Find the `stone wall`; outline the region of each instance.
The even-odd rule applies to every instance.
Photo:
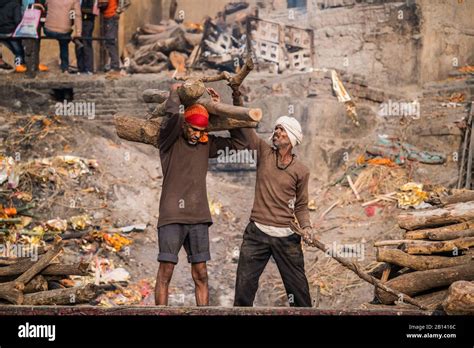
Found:
[[[357,73],[366,77],[368,82],[377,86],[412,84],[417,82],[419,64],[418,59],[420,44],[420,37],[418,27],[418,14],[417,7],[413,5],[408,6],[404,3],[392,3],[382,4],[355,4],[351,6],[328,8],[324,10],[316,10],[309,18],[311,27],[315,30],[315,46],[317,61],[317,67],[334,68],[351,73]]]
[[[421,23],[422,45],[419,62],[420,64],[420,83],[424,83],[432,81],[443,80],[449,77],[449,74],[458,68],[465,65],[474,65],[474,1],[466,0],[418,0],[421,11]]]

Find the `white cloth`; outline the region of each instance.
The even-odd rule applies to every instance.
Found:
[[[290,227],[281,227],[269,226],[254,222],[258,229],[259,229],[266,234],[273,237],[287,237],[293,234],[294,233],[291,229]]]
[[[275,123],[275,127],[280,124],[285,130],[289,138],[293,148],[297,145],[301,144],[303,138],[302,129],[300,123],[294,117],[290,117],[285,115],[278,118]],[[273,136],[273,133],[270,139],[271,140]]]

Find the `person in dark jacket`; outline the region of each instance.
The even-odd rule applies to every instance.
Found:
[[[93,44],[92,40],[80,40],[80,44],[76,44],[76,54],[78,69],[78,73],[91,74],[94,72],[94,63]],[[93,36],[94,26],[96,16],[94,13],[94,6],[97,0],[82,0],[81,8],[82,16],[82,36],[87,38],[91,38]]]
[[[26,72],[26,67],[24,63],[24,49],[20,40],[11,38],[3,38],[6,36],[11,36],[22,19],[21,12],[21,4],[19,0],[0,0],[0,35],[1,37],[0,42],[13,52],[15,56],[15,70],[18,72]]]

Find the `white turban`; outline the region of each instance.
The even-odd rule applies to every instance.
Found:
[[[285,130],[293,147],[297,145],[301,144],[303,137],[301,126],[299,122],[293,117],[286,116],[282,116],[277,119],[275,123],[275,127],[280,124]],[[273,134],[270,139],[272,141]]]

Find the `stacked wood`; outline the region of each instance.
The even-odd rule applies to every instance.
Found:
[[[87,274],[88,264],[84,263],[72,264],[63,264],[54,261],[62,251],[62,241],[58,238],[48,251],[35,260],[28,258],[20,258],[15,262],[15,258],[9,258],[8,263],[0,263],[0,299],[16,305],[61,305],[85,303],[94,299],[99,293],[100,288],[92,285],[53,290],[49,289],[48,280],[52,277],[56,279],[62,279],[66,278],[70,275],[79,275],[83,276]]]
[[[200,61],[210,67],[235,72],[244,63],[240,58],[246,49],[247,41],[247,33],[246,22],[248,15],[254,15],[253,10],[244,2],[228,4],[214,19],[204,18],[202,23],[192,23],[188,22],[182,23],[182,19],[174,17],[178,7],[175,1],[170,3],[170,20],[162,20],[159,25],[146,24],[137,29],[126,49],[129,54],[129,73],[156,73],[166,70],[175,70],[180,74],[185,72],[187,68],[193,67]]]
[[[473,313],[474,309],[474,246],[474,191],[464,190],[453,195],[441,198],[440,207],[432,209],[409,211],[398,216],[398,225],[405,230],[403,239],[380,241],[373,244],[377,249],[377,260],[381,263],[377,268],[376,273],[381,277],[385,272],[385,284],[392,289],[399,291],[422,302],[422,298],[429,302],[432,309],[443,310],[450,314],[458,314]],[[382,304],[391,304],[403,302],[403,300],[377,288],[376,297]],[[406,271],[397,273],[385,270],[398,270],[402,268]],[[386,272],[393,273],[387,276]]]
[[[132,55],[129,58],[129,72],[134,73],[156,73],[167,70],[172,68],[174,60],[184,56],[186,60],[192,52],[197,43],[199,43],[202,37],[202,33],[196,32],[196,28],[187,29],[184,24],[179,24],[172,20],[168,21],[164,21],[159,25],[152,25],[148,24],[141,28],[138,28],[132,39],[131,43],[127,47],[127,51]]]

